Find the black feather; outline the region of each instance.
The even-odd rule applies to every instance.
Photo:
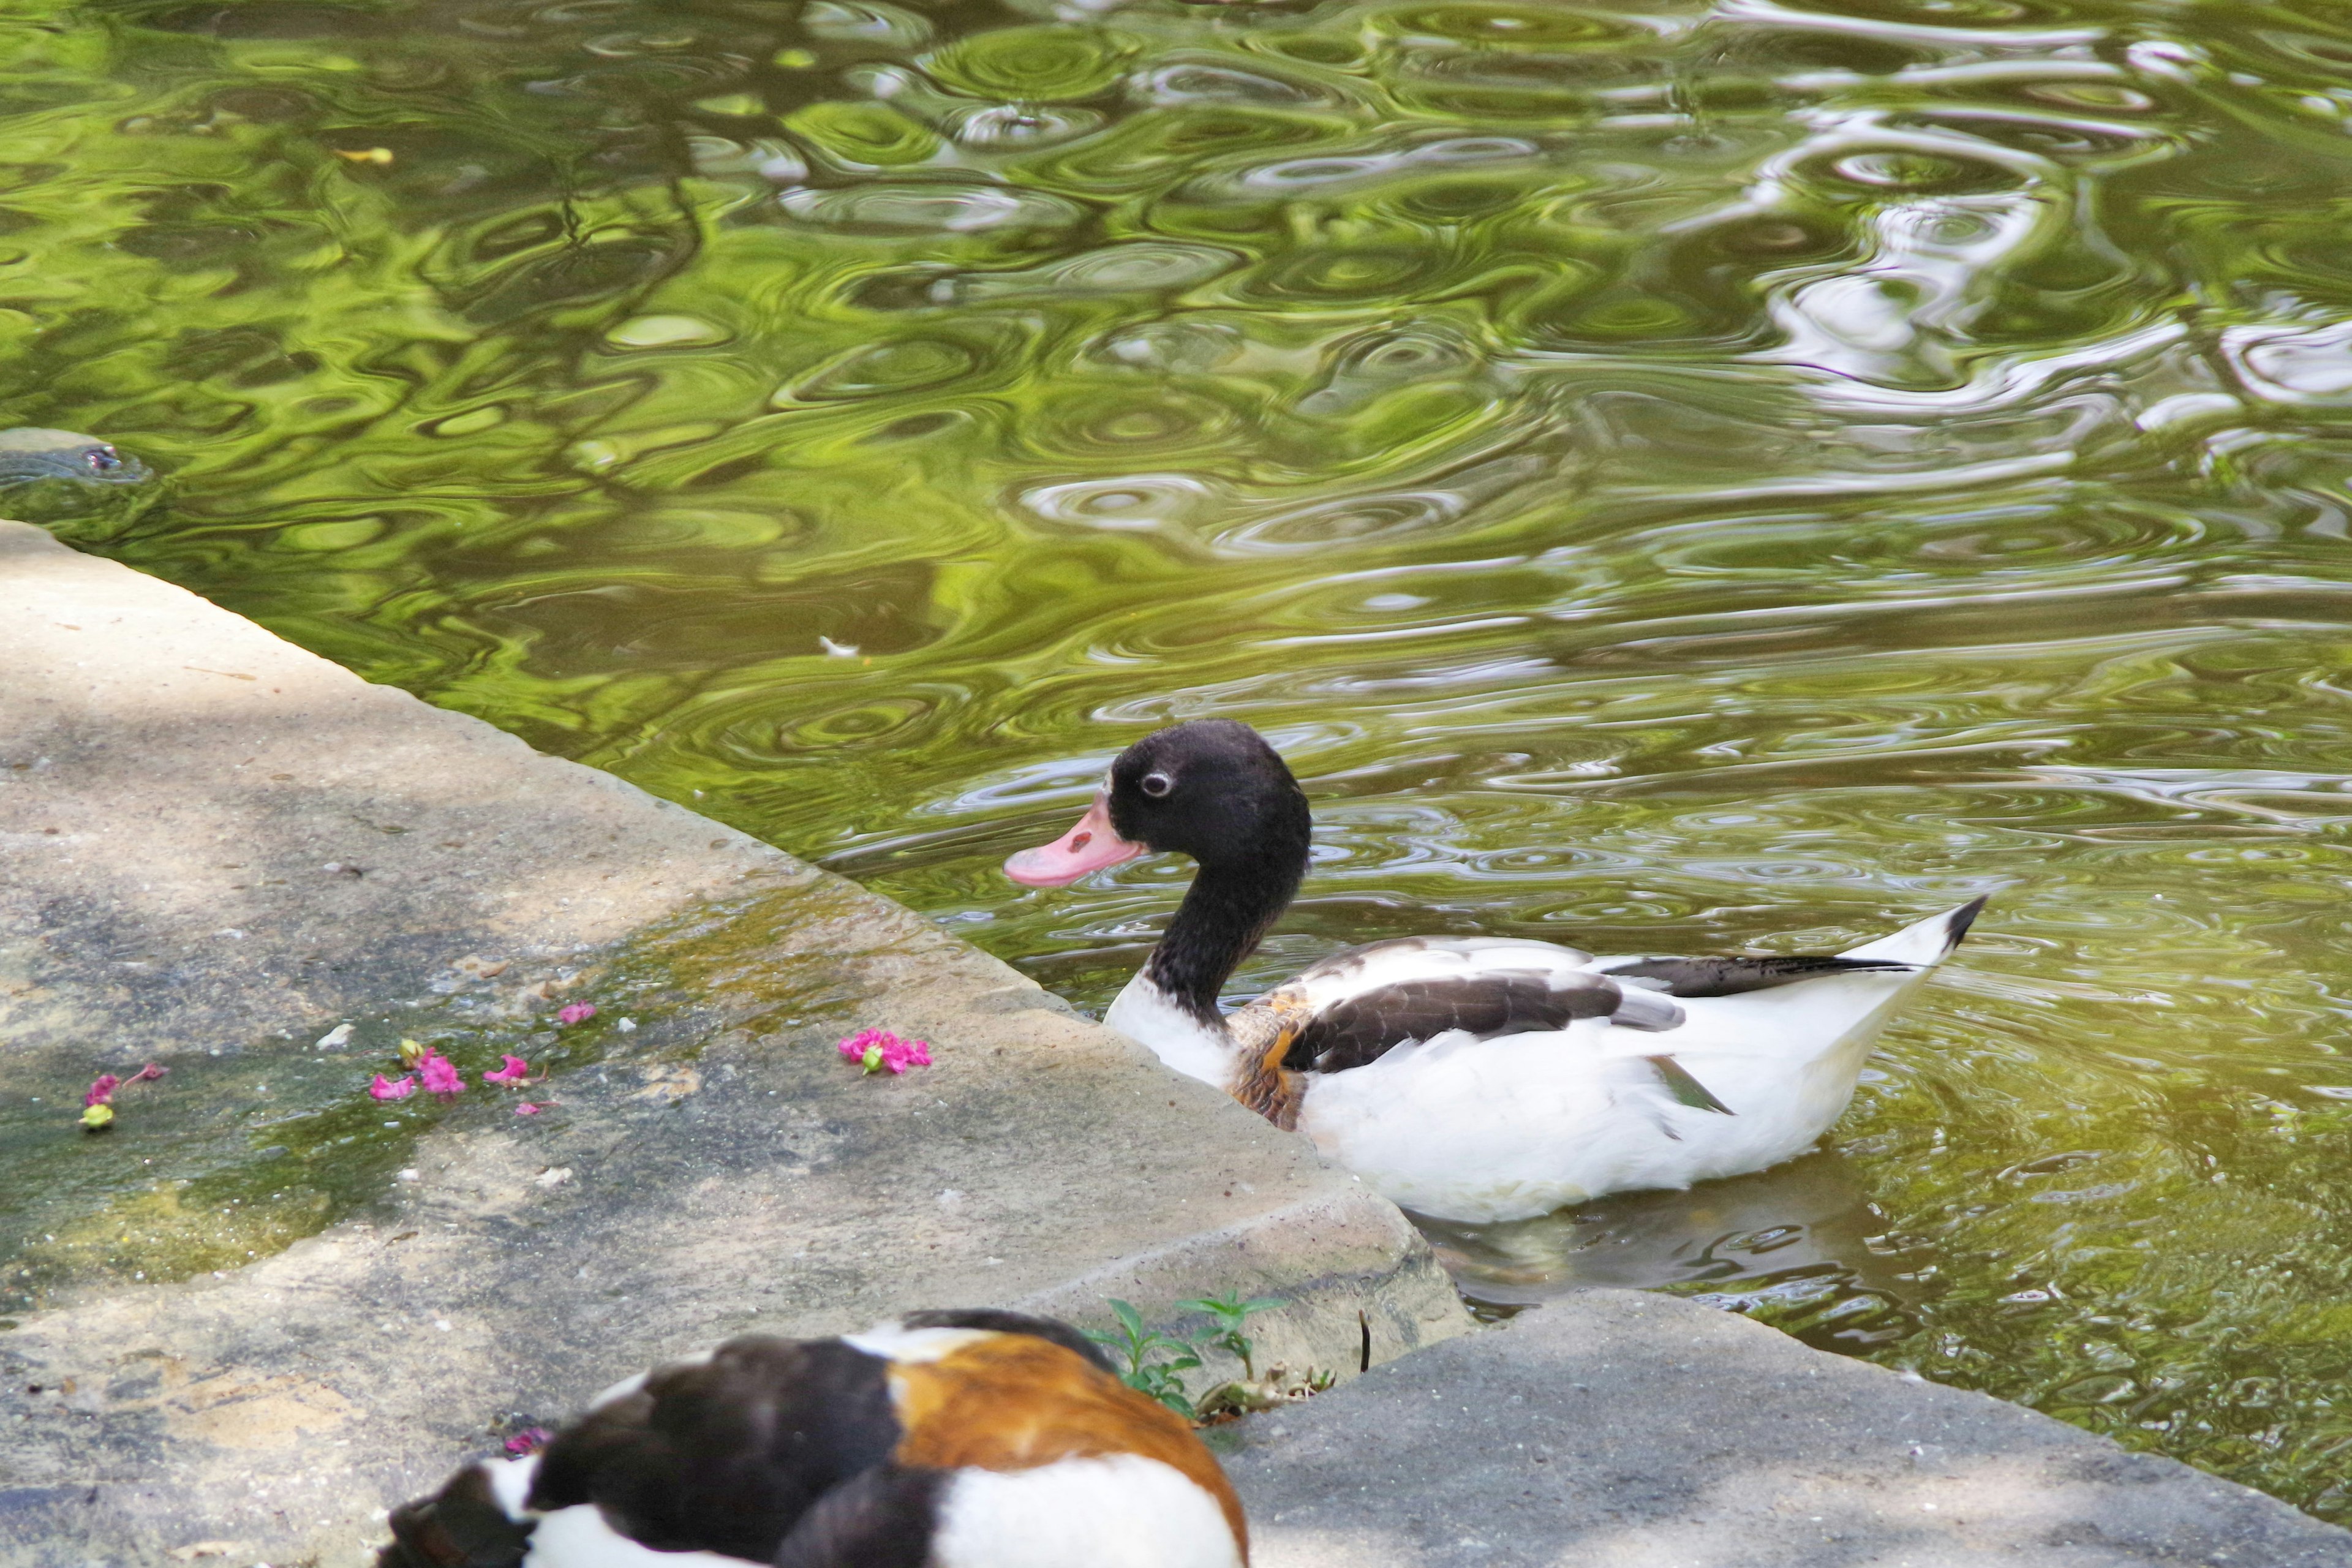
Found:
[[[1888,961],[1801,955],[1787,956],[1673,958],[1654,957],[1610,963],[1605,972],[1616,979],[1654,982],[1669,995],[1679,998],[1722,997],[1769,989],[1832,974],[1875,972],[1910,972],[1918,966]]]
[[[457,1473],[437,1495],[404,1503],[391,1512],[388,1524],[394,1539],[377,1554],[377,1568],[517,1568],[529,1551],[533,1524],[509,1519],[496,1500],[484,1468],[475,1464]]]
[[[1613,983],[1599,977],[1558,988],[1542,974],[1489,973],[1462,978],[1402,982],[1359,994],[1318,1011],[1299,1029],[1285,1055],[1285,1068],[1331,1074],[1368,1064],[1399,1044],[1427,1039],[1450,1030],[1464,1030],[1481,1039],[1563,1027],[1579,1019],[1608,1016],[1621,1003],[1622,994]]]
[[[1076,1329],[1055,1320],[999,1309],[958,1309],[917,1311],[899,1320],[906,1328],[963,1328],[1006,1333],[1021,1333],[1041,1338],[1075,1352],[1101,1371],[1118,1376],[1118,1371],[1102,1348]]]
[[[614,1530],[656,1551],[705,1550],[766,1563],[812,1505],[832,1488],[885,1460],[901,1437],[881,1360],[835,1340],[801,1342],[747,1335],[721,1345],[707,1363],[658,1368],[637,1393],[606,1405],[560,1434],[543,1452],[529,1502],[540,1511],[593,1502]]]
[[[951,1479],[948,1471],[919,1467],[902,1467],[894,1462],[877,1466],[831,1491],[803,1516],[772,1559],[776,1568],[927,1568],[940,1501]]]
[[[1947,950],[1956,949],[1968,934],[1974,921],[1987,905],[1990,895],[1982,895],[1952,911],[1947,922]]]

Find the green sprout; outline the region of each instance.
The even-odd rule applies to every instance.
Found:
[[[1244,1301],[1236,1289],[1220,1297],[1207,1297],[1179,1302],[1179,1309],[1210,1314],[1217,1322],[1217,1331],[1197,1343],[1196,1348],[1223,1350],[1242,1362],[1246,1381],[1256,1382],[1253,1342],[1242,1331],[1250,1315],[1285,1305],[1279,1298],[1255,1298]]]
[[[1111,1298],[1108,1302],[1118,1322],[1117,1331],[1087,1331],[1087,1336],[1127,1363],[1118,1373],[1125,1384],[1191,1420],[1196,1414],[1184,1391],[1181,1373],[1202,1365],[1196,1348],[1185,1341],[1149,1329],[1135,1308],[1126,1300]]]

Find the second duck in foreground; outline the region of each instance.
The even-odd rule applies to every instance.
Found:
[[[1294,1128],[1401,1205],[1434,1217],[1475,1223],[1528,1217],[1612,1192],[1675,1187],[1762,1169],[1807,1151],[1847,1107],[1874,1037],[1931,969],[1959,944],[1982,898],[1834,957],[1603,958],[1548,942],[1506,938],[1404,938],[1337,952],[1228,1016],[1219,1007],[1220,989],[1293,899],[1309,861],[1309,806],[1285,763],[1252,728],[1229,720],[1184,722],[1139,740],[1115,761],[1093,808],[1058,841],[1010,858],[1006,874],[1027,886],[1056,887],[1149,851],[1191,854],[1199,871],[1160,942],[1105,1016],[1109,1026],[1152,1048],[1170,1067],[1223,1089],[1283,1128]]]
[[[1215,1460],[1180,1416],[1122,1384],[1098,1349],[1064,1322],[986,1308],[916,1313],[862,1333],[805,1342],[749,1334],[613,1386],[537,1454],[467,1465],[437,1493],[394,1508],[376,1568],[1247,1568],[1249,1548],[1241,1506]]]

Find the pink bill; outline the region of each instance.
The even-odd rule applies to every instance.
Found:
[[[1070,831],[1051,844],[1016,853],[1005,861],[1003,870],[1013,880],[1031,887],[1057,887],[1070,884],[1090,872],[1129,860],[1146,852],[1146,847],[1121,839],[1110,825],[1107,799],[1098,795],[1094,805]]]

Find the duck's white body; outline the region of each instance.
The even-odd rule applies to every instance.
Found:
[[[1459,1029],[1395,1045],[1375,1059],[1338,1072],[1302,1072],[1294,1125],[1324,1152],[1402,1206],[1439,1218],[1478,1223],[1528,1217],[1613,1192],[1666,1188],[1764,1169],[1808,1151],[1847,1108],[1872,1046],[1890,1018],[1957,942],[1955,910],[1839,956],[1902,966],[1824,974],[1741,994],[1675,997],[1679,1023],[1643,1029],[1596,1016],[1549,1029],[1482,1038]],[[1472,986],[1502,972],[1599,979],[1626,963],[1539,942],[1468,940],[1446,942],[1436,956],[1420,943],[1387,943],[1353,951],[1361,960],[1343,977],[1321,964],[1287,988],[1316,1011],[1450,970],[1454,983]],[[1160,994],[1147,972],[1132,980],[1105,1019],[1178,1070],[1232,1091],[1238,1044],[1230,1029],[1212,1031]],[[1666,1056],[1726,1109],[1686,1103],[1652,1063]]]

